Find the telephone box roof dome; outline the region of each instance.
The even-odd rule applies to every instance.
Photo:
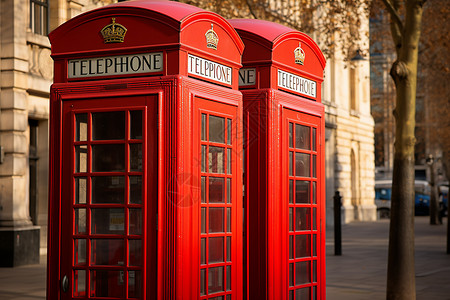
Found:
[[[289,40],[296,39],[308,44],[314,52],[323,68],[325,67],[326,61],[320,49],[314,40],[306,34],[283,25],[277,23],[256,19],[231,19],[229,21],[242,37],[246,36],[247,37],[253,39],[270,51],[274,51],[279,45]]]
[[[131,0],[112,4],[83,13],[69,20],[54,30],[49,34],[49,38],[52,44],[52,51],[54,53],[71,51],[61,43],[69,43],[76,48],[72,51],[77,51],[78,46],[75,43],[86,43],[90,42],[90,38],[80,39],[77,36],[83,35],[82,32],[87,36],[102,23],[106,25],[105,21],[108,17],[111,23],[111,18],[115,18],[117,23],[121,24],[121,20],[126,19],[128,22],[135,32],[139,31],[139,37],[142,42],[141,46],[144,46],[144,40],[148,44],[153,35],[153,31],[149,34],[152,29],[156,27],[161,27],[160,31],[165,29],[167,38],[162,38],[161,41],[173,43],[176,39],[183,44],[183,29],[193,24],[200,22],[208,22],[213,23],[222,28],[233,42],[240,53],[243,52],[244,46],[239,36],[227,20],[218,14],[190,5],[174,1],[160,0]],[[83,51],[93,50],[88,47],[80,47],[79,51]],[[134,42],[130,46],[138,44],[138,38],[134,36]],[[69,41],[67,35],[75,36],[75,40]],[[129,20],[135,17],[135,21]]]

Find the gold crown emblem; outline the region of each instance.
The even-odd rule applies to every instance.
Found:
[[[205,34],[207,44],[207,48],[211,48],[212,49],[217,50],[217,47],[219,39],[217,34],[213,29],[213,24],[211,24],[211,29],[208,30]]]
[[[104,39],[104,43],[119,43],[124,41],[125,33],[126,35],[127,30],[124,26],[120,24],[115,22],[115,18],[112,18],[112,20],[111,24],[106,25],[101,31],[101,33]]]
[[[297,47],[294,51],[295,59],[295,63],[297,64],[304,65],[305,56],[305,52],[304,51],[301,47],[301,43],[299,41],[299,47]]]

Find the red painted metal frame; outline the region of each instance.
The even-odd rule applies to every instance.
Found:
[[[197,145],[194,140],[200,133],[195,130],[195,108],[198,102],[214,103],[211,109],[220,114],[223,107],[232,107],[237,133],[242,131],[242,95],[238,90],[238,73],[243,47],[242,41],[228,22],[216,14],[177,2],[167,1],[130,1],[110,5],[78,16],[61,26],[49,35],[52,45],[52,56],[55,61],[55,83],[51,88],[50,111],[50,172],[47,299],[61,299],[61,270],[68,245],[64,243],[64,233],[71,230],[71,222],[65,216],[67,207],[63,205],[66,179],[70,174],[64,172],[66,164],[70,163],[64,154],[66,134],[70,122],[63,112],[70,103],[85,103],[88,110],[90,104],[102,104],[91,109],[106,108],[116,101],[116,106],[129,107],[135,100],[155,95],[153,102],[139,105],[156,107],[158,113],[154,119],[148,118],[148,132],[157,124],[157,215],[147,212],[148,229],[145,233],[148,243],[156,239],[156,266],[150,266],[151,259],[147,258],[147,281],[156,278],[156,290],[146,289],[146,299],[194,299],[199,297],[199,207],[191,204],[198,202],[199,187],[191,175],[199,171],[194,158]],[[164,68],[160,73],[98,77],[91,79],[67,79],[68,59],[73,59],[143,53],[162,52]],[[242,248],[240,219],[242,215],[240,204],[242,180],[238,174],[241,170],[242,153],[236,151],[235,198],[236,211],[233,252],[233,299],[242,299]],[[189,53],[231,67],[233,80],[229,87],[189,77],[187,70],[187,59]],[[98,31],[111,21],[112,16],[119,23],[128,28],[124,43],[104,44]],[[220,38],[218,50],[206,48],[204,34],[212,25]],[[157,217],[158,229],[153,239],[151,231],[153,217]],[[242,144],[242,137],[237,136],[236,147]],[[148,38],[147,32],[152,32],[152,38]],[[153,246],[147,245],[146,253]]]
[[[86,292],[91,292],[89,277],[88,273],[90,269],[105,269],[100,266],[92,267],[88,263],[91,257],[90,239],[103,237],[127,239],[128,213],[124,214],[125,233],[121,236],[113,235],[97,235],[93,237],[90,230],[90,220],[87,216],[86,233],[81,235],[74,232],[74,221],[71,212],[75,207],[86,208],[88,216],[91,207],[102,207],[106,205],[93,205],[90,200],[91,195],[87,193],[87,200],[85,205],[75,205],[73,201],[75,192],[73,188],[75,159],[75,153],[72,149],[77,145],[87,145],[89,149],[92,143],[90,138],[85,142],[74,142],[75,126],[75,113],[89,113],[111,111],[141,110],[144,114],[143,121],[148,125],[143,127],[143,137],[141,141],[143,148],[143,170],[137,173],[129,171],[129,155],[126,155],[127,168],[125,172],[102,173],[102,175],[122,175],[126,177],[134,175],[142,175],[145,183],[143,190],[143,201],[141,205],[111,205],[107,207],[142,208],[142,224],[148,224],[142,227],[141,241],[143,246],[142,253],[143,262],[141,268],[128,267],[126,263],[122,269],[142,271],[142,280],[150,289],[156,289],[156,274],[149,269],[147,281],[146,270],[156,264],[156,236],[155,232],[156,214],[156,200],[149,196],[157,194],[156,179],[157,166],[152,163],[157,160],[157,152],[155,148],[146,146],[156,144],[156,124],[147,120],[154,120],[156,116],[157,97],[141,96],[136,96],[125,99],[121,98],[86,100],[75,100],[64,102],[63,107],[63,118],[64,122],[63,131],[63,162],[66,162],[62,171],[63,189],[62,193],[65,197],[61,204],[61,210],[63,214],[61,226],[62,230],[61,243],[63,256],[61,269],[63,274],[70,274],[74,263],[70,257],[74,259],[74,250],[72,246],[72,234],[76,238],[83,238],[87,240],[86,263],[73,268],[86,270]],[[88,170],[82,175],[90,179],[93,174],[90,168],[92,158],[88,154]],[[120,143],[126,145],[136,142],[126,139]],[[128,287],[128,278],[124,277],[125,292]],[[71,299],[69,292],[61,294]],[[142,290],[142,297],[145,298],[146,290]],[[88,125],[88,133],[90,137],[91,125]],[[128,242],[126,242],[124,252],[128,247]],[[125,185],[125,190],[128,191],[128,185]],[[97,142],[94,144],[102,144],[105,142]],[[125,132],[129,132],[128,125]],[[128,259],[124,255],[125,263]],[[105,107],[105,101],[109,104]],[[147,227],[150,229],[147,234]]]
[[[317,283],[319,299],[325,299],[325,225],[324,124],[324,107],[321,103],[321,87],[325,62],[323,55],[315,42],[305,34],[281,25],[261,20],[230,20],[244,42],[243,67],[256,69],[256,82],[253,86],[240,86],[244,99],[245,187],[245,219],[244,226],[246,234],[245,245],[245,294],[248,299],[288,299],[288,266],[289,254],[288,221],[288,151],[285,145],[287,133],[286,111],[296,112],[303,116],[313,116],[318,120],[315,124],[318,136],[317,167],[318,176],[317,203],[318,237],[317,254],[318,274]],[[317,82],[317,93],[315,98],[278,88],[278,69]],[[294,62],[294,50],[300,45],[306,54],[305,64],[300,66]]]

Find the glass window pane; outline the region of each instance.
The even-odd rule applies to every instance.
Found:
[[[141,209],[137,208],[131,208],[133,209],[129,209],[129,234],[134,235],[140,235],[142,232],[142,213]]]
[[[289,180],[289,203],[293,203],[293,190],[294,182],[293,180]]]
[[[228,236],[226,238],[226,260],[227,262],[231,261],[231,238],[232,237]]]
[[[208,263],[215,263],[224,262],[224,238],[222,237],[210,237],[209,240],[209,254]]]
[[[128,244],[129,246],[129,265],[132,266],[140,266],[142,263],[142,241],[140,240],[129,240]]]
[[[210,146],[209,149],[208,158],[209,172],[212,173],[217,173],[224,174],[225,168],[225,153],[224,148],[220,147],[216,147]]]
[[[129,152],[130,158],[130,171],[134,172],[138,172],[142,171],[142,144],[130,144],[130,154]]]
[[[222,232],[224,232],[224,208],[222,207],[210,207],[209,210],[209,233]]]
[[[290,122],[289,125],[289,132],[288,136],[289,142],[289,147],[293,147],[293,123]]]
[[[92,208],[91,211],[91,234],[124,234],[124,208]]]
[[[289,266],[289,286],[294,286],[294,263],[290,263]]]
[[[207,146],[203,145],[201,147],[201,172],[206,172],[206,147]]]
[[[81,114],[77,114],[75,115],[76,121],[76,141],[87,141],[88,130],[87,129],[87,123],[88,121],[86,112]]]
[[[314,208],[316,207],[312,208],[312,224],[313,230],[316,230],[317,229],[316,218],[316,208]]]
[[[205,273],[206,275],[206,269],[201,269],[200,272],[200,295],[205,295],[206,293],[206,278]]]
[[[312,287],[313,291],[313,300],[317,300],[318,299],[317,294],[317,286],[314,286]]]
[[[91,297],[108,297],[123,298],[124,294],[124,271],[108,270],[92,270],[90,273],[90,282],[91,292],[90,290]]]
[[[298,299],[302,300],[303,299],[310,299],[310,287],[306,287],[304,288],[303,288],[295,290],[295,298]]]
[[[206,233],[206,209],[207,208],[203,207],[201,209],[201,233]]]
[[[229,291],[231,290],[231,267],[232,266],[228,265],[226,267],[226,290]]]
[[[75,146],[75,153],[76,157],[75,166],[75,172],[79,173],[80,172],[87,172],[88,155],[87,150],[87,145],[78,145],[80,146]]]
[[[200,257],[200,264],[206,264],[206,238],[201,238]]]
[[[227,174],[231,174],[232,173],[232,169],[231,165],[232,167],[231,149],[227,149]]]
[[[290,290],[289,293],[289,300],[294,300],[294,290]],[[289,285],[292,286],[294,285]]]
[[[225,185],[224,178],[209,177],[209,203],[224,203]]]
[[[293,253],[294,250],[293,249],[294,246],[293,243],[294,236],[293,235],[289,235],[289,259],[293,259],[294,258]]]
[[[309,177],[310,175],[310,156],[309,154],[301,153],[296,153],[295,156],[295,176],[305,177]]]
[[[232,199],[231,195],[232,191],[231,190],[231,178],[227,178],[227,203],[231,203],[231,197]]]
[[[310,221],[310,208],[300,207],[296,207],[295,215],[295,230],[297,231],[306,230],[310,230],[311,228]]]
[[[312,194],[313,204],[316,204],[316,182],[312,182],[312,188],[313,186]]]
[[[313,178],[317,178],[316,173],[316,155],[313,155],[312,168]]]
[[[230,234],[231,230],[231,208],[228,207],[227,210],[227,232],[229,232]]]
[[[142,202],[142,176],[129,176],[129,203],[134,204],[141,204]]]
[[[129,272],[128,270],[128,297],[131,298],[140,298],[141,296],[141,290],[142,282],[141,275],[141,271],[134,270],[130,270]]]
[[[316,128],[312,128],[312,150],[315,151],[316,151]]]
[[[223,282],[224,276],[223,278],[224,268],[222,267],[215,267],[213,268],[209,268],[208,273],[208,292],[211,293],[219,292],[224,291],[224,287]]]
[[[293,152],[289,152],[289,176],[292,176],[293,174]]]
[[[75,179],[75,204],[85,204],[87,200],[87,178],[85,177],[78,177],[76,178]]]
[[[86,239],[74,239],[74,264],[77,265],[81,265],[86,263]]]
[[[121,172],[125,171],[125,144],[110,144],[108,145],[92,145],[92,164],[93,172]]]
[[[299,258],[312,256],[311,255],[311,251],[310,236],[308,235],[296,235],[295,238],[295,258]]]
[[[312,246],[313,256],[317,256],[316,243],[317,235],[312,235],[312,240],[313,244]]]
[[[92,113],[92,136],[93,140],[123,140],[125,137],[125,111],[116,111],[114,112],[102,112]]]
[[[143,112],[139,110],[140,111],[130,111],[130,139],[142,139],[143,131],[143,122],[142,118]]]
[[[293,231],[293,208],[291,207],[289,207],[289,231]]]
[[[91,265],[111,265],[120,266],[124,265],[124,239],[91,239],[91,259],[90,261]]]
[[[299,262],[295,263],[295,284],[297,285],[306,284],[311,282],[310,269],[310,261],[302,261],[304,262]]]
[[[225,143],[225,120],[224,118],[210,115],[209,118],[209,140],[210,142],[221,143]]]
[[[84,208],[76,208],[74,209],[75,213],[75,224],[74,233],[77,234],[86,234],[86,209]]]
[[[201,139],[202,141],[206,141],[206,135],[207,137],[206,130],[206,114],[202,114],[201,117]]]
[[[73,294],[75,296],[85,296],[86,294],[86,271],[84,270],[74,270],[74,275]]]
[[[125,178],[122,176],[96,176],[92,178],[92,197],[91,201],[96,204],[99,203],[118,203],[123,204],[125,200]]]
[[[303,149],[310,150],[310,127],[305,126],[297,124],[295,126],[295,147],[298,149]]]
[[[206,177],[202,176],[201,179],[201,203],[206,203]]]
[[[313,282],[317,282],[317,263],[315,260],[311,262],[313,263],[312,267],[313,281]]]
[[[231,145],[232,135],[232,123],[231,119],[227,119],[227,144],[230,145]]]
[[[301,181],[297,180],[295,183],[295,202],[298,203],[309,203],[309,182],[307,181]]]

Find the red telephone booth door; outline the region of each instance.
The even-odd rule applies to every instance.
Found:
[[[156,118],[157,96],[135,96],[124,98],[104,98],[67,101],[63,102],[63,143],[61,214],[61,299],[96,299],[100,298],[129,299],[144,299],[156,294],[156,237],[157,180],[157,135]]]
[[[325,251],[321,248],[324,243],[320,224],[323,223],[323,213],[324,201],[322,192],[323,188],[323,174],[318,174],[322,171],[321,142],[321,117],[298,112],[293,110],[284,109],[283,151],[285,159],[283,165],[288,166],[283,172],[284,186],[288,186],[287,204],[284,212],[288,214],[288,223],[284,230],[287,235],[286,245],[288,250],[287,260],[288,286],[289,299],[295,300],[302,299],[320,299],[324,296],[325,264],[324,259]]]

